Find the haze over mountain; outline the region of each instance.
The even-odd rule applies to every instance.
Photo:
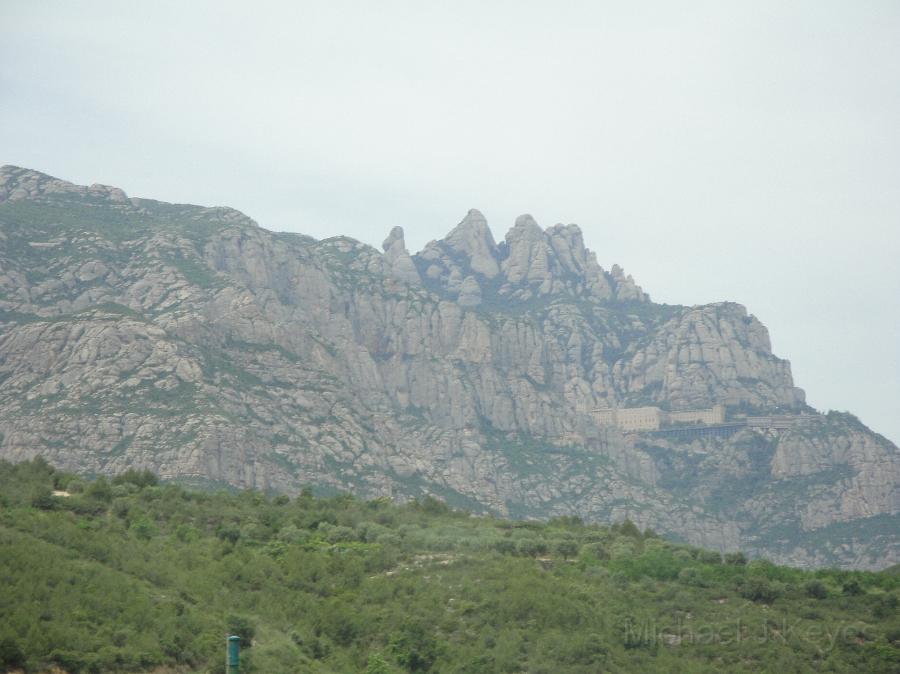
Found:
[[[389,233],[381,251],[344,236],[322,239],[266,231],[238,211],[129,198],[121,189],[99,185],[80,187],[28,169],[4,166],[0,179],[0,457],[16,460],[42,455],[59,466],[88,473],[118,473],[130,467],[149,468],[170,479],[296,492],[305,486],[403,499],[428,493],[477,512],[529,517],[572,515],[603,521],[625,518],[706,547],[743,551],[794,564],[879,568],[900,561],[900,457],[897,447],[847,414],[817,415],[793,381],[789,362],[773,355],[766,327],[740,305],[728,302],[691,307],[656,304],[622,268],[602,269],[575,224],[543,227],[524,214],[498,243],[481,213],[472,209],[444,238],[411,255],[399,227]],[[694,427],[632,433],[605,418],[603,410],[647,408],[659,414],[688,413],[724,405],[730,425],[719,434]]]

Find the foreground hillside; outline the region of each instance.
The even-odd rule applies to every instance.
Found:
[[[728,551],[739,549],[795,565],[878,569],[900,561],[900,451],[847,414],[815,415],[793,383],[789,363],[773,354],[767,329],[740,305],[673,306],[654,303],[620,268],[602,269],[575,225],[540,226],[523,215],[498,244],[480,213],[472,211],[445,237],[410,255],[399,228],[390,233],[381,251],[343,236],[319,241],[299,235],[268,232],[234,209],[180,205],[130,197],[117,188],[77,186],[31,170],[5,166],[0,174],[0,455],[15,462],[40,455],[71,471],[106,475],[144,467],[170,479],[297,493],[305,484],[350,491],[362,497],[418,498],[429,495],[476,512],[511,517],[579,516],[588,521],[631,520],[697,545]],[[667,410],[699,409],[724,404],[729,415],[786,413],[799,419],[791,428],[748,428],[731,437],[690,439],[628,434],[600,422],[597,410],[652,405]]]
[[[54,470],[41,459],[16,465],[0,463],[0,665],[36,672],[55,664],[70,672],[149,671],[162,666],[185,672],[222,672],[224,636],[233,631],[245,637],[244,672],[396,673],[407,672],[473,673],[518,672],[556,674],[610,672],[896,672],[900,666],[899,575],[885,572],[801,571],[666,542],[628,522],[608,528],[562,518],[539,524],[477,517],[451,511],[431,498],[399,507],[384,500],[364,502],[347,496],[272,498],[255,491],[210,493],[157,484],[153,474],[138,472],[90,481]]]

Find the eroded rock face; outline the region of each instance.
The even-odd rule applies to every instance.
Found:
[[[804,394],[793,385],[788,362],[773,356],[765,326],[731,302],[690,308],[655,305],[621,269],[602,270],[575,225],[541,226],[523,215],[498,246],[482,214],[472,211],[444,238],[411,257],[398,227],[384,240],[384,254],[344,236],[318,241],[300,235],[268,233],[238,211],[130,199],[114,188],[77,186],[31,171],[4,166],[0,178],[0,457],[17,460],[40,454],[67,468],[102,474],[146,466],[165,476],[295,492],[307,484],[403,498],[430,492],[476,511],[541,517],[571,513],[599,521],[626,517],[710,548],[745,548],[795,563],[882,566],[898,560],[896,537],[858,537],[838,528],[852,522],[859,532],[899,512],[897,449],[849,419],[835,417],[772,436],[749,430],[730,439],[687,444],[629,435],[597,425],[597,407],[659,405],[675,409],[726,404],[735,410],[802,410]],[[784,512],[792,547],[770,525]],[[813,534],[834,529],[835,546],[825,550]]]
[[[385,266],[389,274],[401,281],[412,284],[419,284],[420,277],[405,245],[403,229],[398,226],[393,228],[383,244]]]
[[[524,302],[551,298],[560,295],[597,301],[611,300],[645,302],[650,300],[630,278],[616,265],[609,274],[598,265],[595,254],[585,248],[580,228],[576,225],[556,225],[543,231],[532,216],[526,214],[518,218],[501,245],[497,246],[482,214],[474,209],[443,240],[430,242],[421,253],[414,256],[417,268],[432,290],[449,293],[453,298],[461,291],[463,280],[472,277],[483,291],[489,289],[499,301],[514,300]]]
[[[471,209],[466,216],[443,240],[446,248],[465,257],[471,270],[488,278],[492,278],[498,274],[498,265],[496,260],[497,248],[486,220],[482,213],[475,209]]]
[[[613,369],[617,378],[628,382],[629,393],[656,389],[655,399],[657,403],[667,403],[675,408],[703,408],[709,399],[709,387],[714,386],[716,400],[723,404],[735,406],[745,403],[756,407],[797,409],[805,403],[804,391],[793,386],[789,362],[772,357],[770,340],[766,328],[742,306],[734,303],[719,303],[685,310],[665,323],[653,337],[627,357],[620,360]],[[768,382],[761,387],[755,386],[754,380]]]

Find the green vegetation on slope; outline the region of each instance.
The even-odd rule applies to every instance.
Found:
[[[897,609],[900,578],[896,573],[806,572],[669,543],[627,522],[610,527],[588,526],[567,518],[538,523],[476,518],[429,499],[398,507],[384,500],[362,502],[346,496],[318,499],[307,493],[294,500],[247,491],[238,493],[190,491],[175,485],[159,485],[152,474],[131,471],[115,479],[89,481],[55,470],[40,459],[16,465],[0,461],[0,665],[38,671],[55,664],[70,672],[147,671],[164,664],[188,672],[222,672],[225,634],[239,632],[247,645],[242,671],[271,673],[316,672],[578,673],[615,672],[896,672],[900,666],[900,622]]]

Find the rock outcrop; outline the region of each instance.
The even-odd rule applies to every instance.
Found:
[[[390,275],[405,283],[418,284],[420,279],[414,263],[405,245],[403,229],[398,226],[393,228],[383,244],[385,268]]]
[[[541,226],[523,215],[498,246],[481,213],[473,210],[445,238],[410,256],[400,228],[393,229],[380,251],[344,236],[319,241],[300,235],[268,232],[238,211],[129,198],[115,187],[79,187],[24,168],[2,167],[0,176],[0,457],[17,461],[39,454],[68,469],[111,474],[131,467],[149,467],[167,478],[297,492],[304,485],[405,498],[431,493],[458,507],[523,517],[576,514],[590,520],[630,519],[710,548],[743,548],[794,563],[877,567],[900,561],[895,525],[900,511],[900,461],[897,448],[848,417],[831,415],[790,430],[746,430],[731,438],[688,441],[622,433],[598,423],[598,408],[654,405],[673,410],[725,404],[732,413],[810,411],[792,380],[788,362],[773,356],[766,328],[740,305],[729,303],[692,307],[657,305],[620,268],[603,271],[575,225]]]

